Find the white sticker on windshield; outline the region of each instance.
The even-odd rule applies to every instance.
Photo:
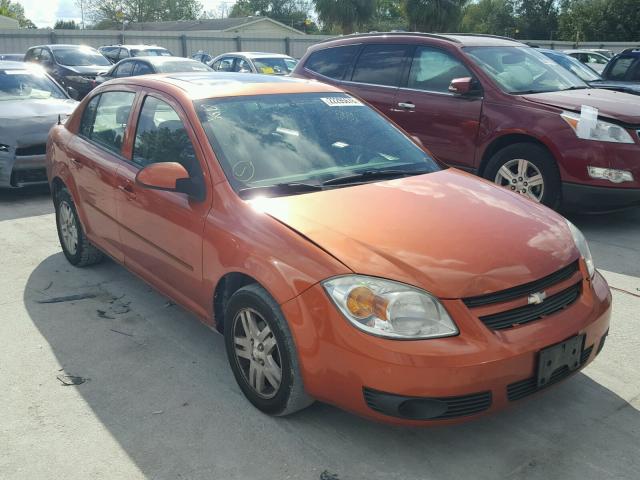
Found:
[[[324,97],[320,99],[326,104],[331,107],[336,107],[357,106],[363,106],[363,103],[356,99],[352,97]]]
[[[3,72],[7,75],[27,75],[32,73],[26,70],[6,70]]]

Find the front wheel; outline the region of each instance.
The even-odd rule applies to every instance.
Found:
[[[558,208],[560,201],[561,184],[559,172],[554,159],[546,149],[539,145],[528,143],[520,143],[508,146],[500,150],[492,156],[488,163],[484,173],[485,178],[516,193],[520,194],[552,208]]]
[[[282,416],[293,413],[313,403],[313,399],[305,393],[295,347],[288,325],[277,303],[263,288],[255,283],[244,287],[235,292],[230,299],[225,314],[224,334],[228,359],[236,380],[248,400],[257,408],[267,414]]]

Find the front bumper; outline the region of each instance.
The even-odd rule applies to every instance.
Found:
[[[566,209],[597,212],[603,212],[636,206],[640,206],[640,188],[621,188],[568,183],[564,183],[562,187],[563,205]]]
[[[319,284],[281,306],[295,338],[306,391],[313,397],[365,417],[389,423],[409,425],[427,425],[455,423],[504,408],[522,396],[513,395],[513,390],[524,391],[524,382],[536,377],[538,351],[579,334],[585,337],[581,369],[595,357],[608,330],[611,307],[611,295],[605,280],[598,272],[592,281],[583,281],[583,292],[579,300],[564,310],[541,320],[500,331],[492,331],[482,324],[460,300],[442,300],[443,304],[457,324],[461,333],[457,336],[432,340],[398,341],[375,337],[358,330],[339,314]],[[433,420],[417,420],[405,412],[417,411],[414,405],[403,413],[380,405],[380,394],[421,400],[420,408],[442,409],[442,402],[453,402],[452,411],[461,415],[447,415],[446,411]]]
[[[7,152],[0,153],[0,188],[10,188],[47,183],[46,170],[46,154],[26,155],[17,156],[14,147]]]

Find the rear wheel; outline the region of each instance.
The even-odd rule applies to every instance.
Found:
[[[72,265],[80,267],[91,265],[100,262],[103,258],[102,252],[92,245],[87,238],[81,226],[73,200],[71,196],[66,188],[62,188],[55,194],[54,199],[56,215],[56,222],[59,239],[64,255]]]
[[[313,403],[313,399],[305,393],[294,343],[286,321],[274,299],[259,285],[253,284],[243,287],[235,292],[229,300],[225,315],[224,335],[228,359],[236,380],[248,400],[258,409],[268,414],[283,416],[293,413]]]
[[[484,177],[503,187],[527,197],[534,201],[544,204],[552,208],[557,208],[560,203],[561,182],[559,172],[554,159],[548,151],[541,146],[530,143],[518,143],[506,147],[500,150],[491,157],[484,172]]]

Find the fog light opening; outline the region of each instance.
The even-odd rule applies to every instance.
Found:
[[[609,181],[617,184],[625,182],[633,182],[634,180],[633,174],[631,172],[624,170],[604,168],[600,167],[588,166],[588,172],[589,176],[594,179],[600,179]]]

